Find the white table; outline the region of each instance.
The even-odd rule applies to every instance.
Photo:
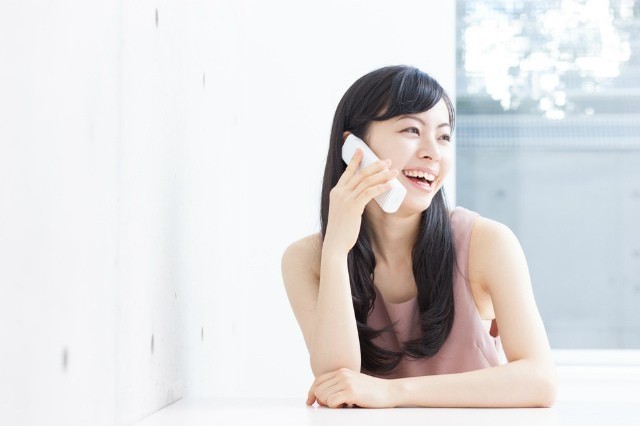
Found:
[[[612,357],[610,352],[600,352],[588,351],[576,358],[576,351],[555,351],[554,355],[557,363],[560,380],[558,399],[552,408],[483,409],[417,408],[374,409],[351,408],[337,409],[305,405],[306,394],[296,398],[237,398],[183,399],[144,419],[136,426],[159,426],[178,425],[183,426],[270,425],[359,426],[442,425],[541,426],[564,425],[601,425],[605,426],[628,425],[640,426],[640,365],[636,361],[640,351]]]
[[[139,422],[136,426],[181,426],[274,425],[361,426],[434,425],[468,425],[517,426],[590,425],[612,426],[621,425],[640,425],[640,403],[606,401],[598,403],[570,402],[560,402],[551,408],[479,409],[419,408],[371,409],[332,409],[324,407],[306,407],[304,399],[215,399],[183,399]]]

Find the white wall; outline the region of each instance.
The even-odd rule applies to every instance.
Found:
[[[116,292],[117,230],[118,72],[118,5],[105,2],[67,1],[45,2],[0,2],[0,424],[114,424],[115,418],[116,368]]]
[[[218,300],[226,295],[225,303],[206,311],[205,317],[220,327],[230,350],[221,352],[215,345],[207,347],[203,393],[209,395],[273,395],[304,396],[313,380],[303,339],[284,292],[280,272],[280,256],[288,244],[301,237],[319,231],[319,204],[321,183],[333,114],[343,93],[360,76],[380,66],[402,63],[415,65],[432,74],[455,98],[455,11],[453,2],[417,1],[380,2],[350,1],[316,2],[311,6],[292,1],[266,2],[255,1],[239,15],[242,25],[243,54],[240,61],[250,74],[243,84],[245,92],[240,126],[239,145],[246,149],[242,157],[230,161],[247,165],[241,169],[259,171],[259,186],[253,186],[251,178],[242,177],[241,190],[232,198],[245,207],[219,236],[220,244],[232,244],[234,240],[244,247],[244,268],[236,270],[236,265],[222,266],[221,275],[239,277],[232,283],[215,282],[220,285],[204,300]]]
[[[331,121],[340,97],[352,82],[373,68],[398,63],[413,64],[435,75],[454,97],[455,59],[454,4],[418,1],[381,2],[341,1],[309,3],[286,1],[97,2],[57,0],[49,3],[24,2],[0,5],[0,317],[0,423],[129,424],[184,396],[304,396],[312,379],[304,343],[281,283],[280,256],[289,242],[319,230],[319,195]]]

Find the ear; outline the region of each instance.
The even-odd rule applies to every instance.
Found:
[[[344,132],[343,133],[343,145],[350,133],[352,132],[346,131]]]

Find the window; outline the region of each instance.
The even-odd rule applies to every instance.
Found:
[[[457,48],[457,198],[459,204],[508,225],[518,236],[527,255],[535,296],[553,348],[640,348],[640,0],[578,0],[550,1],[460,0],[457,4],[458,35]]]

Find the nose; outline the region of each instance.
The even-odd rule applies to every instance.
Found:
[[[435,162],[440,161],[441,157],[441,152],[440,147],[435,138],[429,136],[425,136],[421,142],[419,153],[420,158],[428,158]]]

